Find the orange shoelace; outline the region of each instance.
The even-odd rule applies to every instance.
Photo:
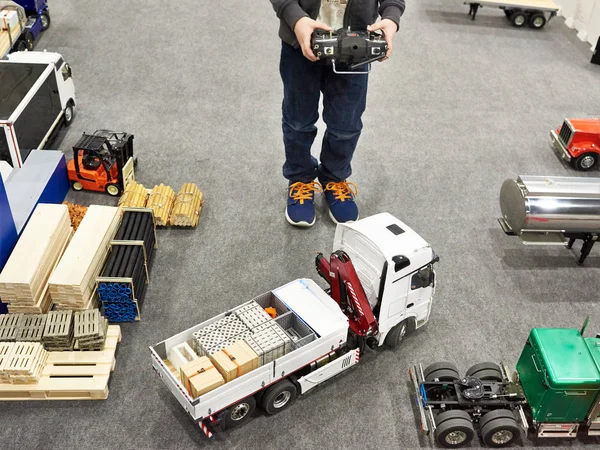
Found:
[[[341,181],[343,182],[328,182],[325,188],[325,191],[333,191],[333,195],[335,199],[343,202],[348,199],[352,199],[352,195],[358,195],[358,189],[355,183],[351,182]]]
[[[322,192],[322,187],[317,181],[313,181],[309,183],[297,182],[289,186],[289,194],[292,199],[300,202],[301,206],[305,200],[313,200],[313,192]]]

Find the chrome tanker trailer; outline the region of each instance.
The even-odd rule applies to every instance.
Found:
[[[519,236],[523,243],[529,245],[563,245],[571,249],[576,240],[583,240],[578,264],[582,265],[600,234],[600,178],[520,176],[515,180],[509,179],[503,183],[500,193],[500,204],[502,216],[498,220],[506,234]]]

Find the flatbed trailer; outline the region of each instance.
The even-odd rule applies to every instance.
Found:
[[[6,30],[0,27],[0,60],[4,57],[14,48],[16,49],[19,42],[24,31],[27,20],[27,16],[25,14],[24,9],[18,6],[13,7],[11,6],[3,6],[0,1],[0,11],[16,11],[19,19],[16,26],[8,26]]]
[[[555,17],[561,8],[551,0],[479,0],[475,1],[465,1],[464,4],[470,5],[469,15],[474,21],[480,8],[485,6],[499,8],[503,10],[508,20],[516,27],[522,27],[528,24],[531,28],[538,29],[542,28]]]

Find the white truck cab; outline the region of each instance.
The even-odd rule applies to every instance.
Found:
[[[384,343],[387,335],[399,323],[404,330],[399,330],[402,338],[408,327],[415,329],[425,324],[429,318],[435,287],[435,272],[432,265],[439,260],[429,244],[412,229],[389,213],[381,213],[350,224],[338,224],[333,245],[334,250],[342,250],[348,254],[351,259],[379,326],[379,333],[376,337],[380,346]]]
[[[44,149],[63,124],[67,127],[73,119],[75,108],[75,90],[71,69],[60,54],[51,52],[25,52],[11,53],[6,60],[0,60],[0,161],[6,161],[13,167],[21,167],[32,149]]]

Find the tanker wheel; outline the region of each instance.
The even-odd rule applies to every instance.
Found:
[[[79,191],[83,190],[83,186],[80,182],[76,181],[75,181],[73,182],[72,183],[72,189],[76,191]]]
[[[470,415],[462,410],[450,410],[439,414],[435,417],[436,427],[434,434],[435,441],[441,446],[447,448],[456,448],[464,446],[470,443],[475,436],[475,430]]]
[[[595,167],[597,163],[598,155],[594,153],[584,153],[574,160],[573,163],[574,167],[578,170],[585,171],[590,170]]]
[[[520,436],[521,432],[513,413],[510,410],[500,409],[489,412],[481,418],[480,423],[481,438],[487,446],[498,448],[508,446],[514,443]]]
[[[534,29],[541,29],[546,25],[547,21],[547,20],[544,14],[540,12],[535,13],[530,16],[529,20],[529,26]]]
[[[469,368],[466,373],[466,376],[471,376],[482,380],[503,382],[503,377],[502,372],[499,366],[492,362],[484,362],[475,365]]]
[[[239,426],[249,420],[256,407],[256,402],[255,397],[251,396],[243,400],[228,408],[225,411],[220,424],[223,431]]]
[[[426,381],[431,382],[429,381],[451,382],[459,379],[460,378],[458,370],[454,364],[449,362],[440,362],[429,365],[424,371],[423,374]]]
[[[513,26],[518,27],[523,27],[527,22],[527,15],[523,12],[517,11],[512,14],[510,20]]]
[[[105,188],[106,193],[114,197],[119,196],[120,192],[120,190],[118,186],[114,184],[107,184]]]

